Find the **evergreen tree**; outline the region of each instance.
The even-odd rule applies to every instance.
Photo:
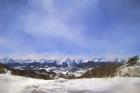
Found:
[[[140,56],[135,56],[133,57],[128,60],[128,64],[133,65],[137,63],[138,63],[139,57]]]

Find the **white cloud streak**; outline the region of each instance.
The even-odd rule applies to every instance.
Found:
[[[32,11],[29,11],[22,15],[19,19],[23,21],[21,22],[24,22],[23,27],[24,31],[27,33],[31,34],[36,37],[51,37],[75,44],[80,46],[84,46],[84,48],[87,44],[86,45],[87,38],[84,34],[86,30],[86,28],[84,24],[80,23],[70,24],[71,21],[75,21],[82,15],[82,11],[84,14],[84,10],[88,9],[88,5],[91,3],[84,0],[79,2],[79,0],[73,1],[75,2],[69,2],[73,4],[70,5],[66,3],[66,5],[64,4],[65,7],[62,6],[56,3],[55,0],[43,0],[37,1],[31,0],[30,2],[30,6],[33,8]],[[39,11],[37,10],[35,9],[39,9]]]

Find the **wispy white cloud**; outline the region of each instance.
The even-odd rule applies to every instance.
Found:
[[[32,35],[36,37],[51,37],[65,41],[77,45],[82,46],[86,46],[91,43],[89,43],[87,42],[88,38],[83,34],[85,33],[87,29],[85,25],[81,23],[77,22],[81,19],[78,18],[81,17],[84,12],[88,9],[88,6],[92,3],[85,0],[81,1],[78,0],[69,2],[72,4],[68,4],[68,2],[63,2],[65,4],[60,4],[54,0],[43,0],[37,1],[31,0],[30,2],[31,10],[27,11],[26,13],[21,15],[19,19],[22,20],[23,24],[23,28],[25,32]],[[71,24],[71,22],[75,22],[75,24]],[[96,2],[93,3],[96,5]]]
[[[20,55],[20,54],[24,55],[29,54],[28,56],[33,55],[44,56],[55,55],[53,56],[60,55],[73,56],[82,55],[87,56],[85,55],[92,56],[120,56],[133,55],[137,53],[136,46],[139,45],[139,35],[138,37],[139,31],[139,14],[140,16],[139,9],[140,9],[136,3],[140,3],[136,0],[124,0],[126,1],[118,0],[109,0],[105,1],[101,0],[58,0],[60,1],[54,0],[29,0],[28,2],[21,6],[15,11],[16,6],[12,3],[8,3],[6,7],[5,13],[9,15],[9,11],[14,11],[12,15],[17,16],[7,22],[3,21],[7,24],[6,26],[0,25],[4,27],[3,32],[8,40],[8,45],[4,48],[0,49],[3,50],[7,48],[11,50],[12,55]],[[0,44],[4,44],[5,40],[0,39]],[[9,18],[9,16],[6,16],[5,19]],[[8,6],[11,5],[11,8]]]

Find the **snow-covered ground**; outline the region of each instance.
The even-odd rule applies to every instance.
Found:
[[[108,78],[97,78],[85,79],[67,80],[62,79],[54,80],[44,80],[34,79],[17,76],[8,75],[0,74],[0,93],[140,93],[140,78],[131,78],[127,77],[123,78],[122,77]]]

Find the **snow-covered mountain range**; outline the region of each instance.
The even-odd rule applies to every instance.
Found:
[[[1,59],[0,62],[0,73],[7,73],[8,70],[9,72],[10,70],[11,74],[16,75],[30,77],[34,78],[47,79],[65,78],[68,79],[86,78],[99,77],[113,77],[118,69],[118,68],[126,66],[133,66],[139,62],[139,58],[140,57],[136,56],[127,60],[127,61],[123,59],[105,59],[103,58],[86,60],[80,59],[74,59],[66,58],[61,60],[51,59],[42,59],[36,60],[26,59]]]
[[[98,63],[103,63],[101,62],[107,63],[116,62],[121,63],[126,61],[124,59],[114,58],[111,59],[107,58],[102,58],[86,59],[79,59],[81,58],[77,59],[66,58],[62,59],[40,59],[36,60],[30,59],[17,59],[7,58],[3,58],[5,59],[0,59],[0,63],[7,64],[12,67],[20,66],[21,65],[23,66],[27,64],[29,65],[29,64],[38,66],[43,67],[47,67],[45,68],[50,67],[60,67],[64,68],[69,67],[76,67],[80,65],[81,64],[88,64],[89,62],[91,63],[95,63],[93,64]]]
[[[58,74],[62,76],[63,78],[65,74],[66,75],[67,75],[74,78],[75,77],[81,76],[83,74],[87,71],[92,69],[106,65],[118,64],[122,64],[126,61],[124,59],[120,59],[116,58],[112,59],[106,58],[100,58],[96,59],[98,58],[92,59],[73,59],[69,58],[59,59],[40,59],[36,60],[30,59],[16,59],[7,58],[3,59],[0,59],[0,63],[4,64],[10,68],[16,69],[19,70],[30,70],[34,71],[33,70],[37,71],[44,70],[48,72],[53,72],[57,74],[58,77]]]

